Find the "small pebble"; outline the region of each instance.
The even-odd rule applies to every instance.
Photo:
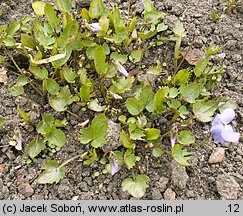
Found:
[[[215,163],[219,163],[223,161],[225,156],[225,149],[221,147],[218,147],[217,149],[216,147],[212,153],[209,158],[208,163],[212,164]]]
[[[164,193],[164,199],[167,200],[175,200],[176,196],[176,193],[170,188],[166,189],[166,191]]]

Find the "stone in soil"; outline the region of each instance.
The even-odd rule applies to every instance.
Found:
[[[34,191],[30,184],[26,182],[22,183],[21,182],[18,186],[18,189],[19,193],[26,197],[29,197],[33,195]]]
[[[175,161],[173,161],[171,165],[172,167],[172,172],[171,176],[173,185],[177,186],[179,189],[183,189],[186,188],[186,185],[189,177],[186,172],[186,168],[185,167],[180,165]]]
[[[213,163],[218,163],[223,161],[225,156],[225,149],[221,147],[218,147],[217,149],[216,147],[212,153],[209,158],[208,163],[212,164]]]
[[[166,191],[164,193],[164,199],[167,200],[175,200],[176,198],[176,193],[170,188],[166,189]]]
[[[233,177],[228,174],[220,174],[222,175],[218,175],[216,180],[216,184],[218,192],[221,196],[222,199],[232,200],[236,200],[238,197],[239,193],[241,190],[240,186]]]

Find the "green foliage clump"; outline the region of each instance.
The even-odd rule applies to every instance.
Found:
[[[143,0],[144,8],[142,23],[138,23],[137,18],[129,15],[126,19],[122,18],[120,10],[116,7],[113,12],[106,7],[102,0],[92,0],[89,10],[83,8],[81,12],[82,20],[77,20],[71,12],[72,0],[54,0],[57,10],[53,5],[38,0],[32,4],[36,17],[27,16],[10,24],[0,26],[0,43],[19,71],[20,75],[13,86],[8,89],[13,96],[25,95],[26,86],[32,86],[41,97],[43,104],[48,103],[57,112],[71,112],[67,109],[74,102],[95,116],[90,124],[86,120],[79,137],[80,144],[90,145],[90,150],[72,158],[68,162],[76,158],[81,158],[85,164],[91,164],[96,161],[106,165],[106,171],[113,175],[123,166],[132,171],[133,177],[124,179],[122,183],[123,190],[128,192],[133,196],[141,198],[144,194],[148,185],[149,178],[142,173],[135,175],[134,169],[138,173],[137,163],[143,155],[138,154],[139,150],[143,149],[144,154],[160,159],[165,153],[171,155],[180,165],[190,166],[188,147],[197,142],[191,130],[192,123],[196,120],[203,122],[210,122],[222,99],[215,100],[212,93],[216,83],[222,79],[223,66],[211,63],[211,57],[222,49],[215,46],[207,47],[205,56],[198,60],[195,66],[181,67],[191,46],[186,54],[182,55],[181,41],[188,35],[181,22],[177,22],[172,30],[173,34],[169,39],[164,34],[168,28],[163,21],[165,13],[158,11],[150,0]],[[67,140],[62,128],[67,124],[66,120],[58,120],[49,114],[43,114],[42,119],[38,124],[34,124],[28,114],[18,107],[18,111],[21,117],[36,128],[36,138],[27,145],[27,155],[32,161],[48,149],[52,154],[61,149]],[[142,65],[145,61],[144,56],[148,49],[143,45],[150,39],[157,40],[150,47],[165,46],[169,43],[175,43],[174,56],[174,65],[171,72],[168,66],[167,76],[162,73],[168,65],[166,62],[149,67],[145,79],[140,79],[139,73],[142,69]],[[119,135],[122,146],[114,150],[100,154],[103,145],[108,142],[107,138],[109,125],[109,119],[114,101],[124,113],[118,119],[123,128]],[[59,165],[57,161],[46,162],[38,179],[38,183],[50,183],[57,182],[65,176],[65,164]],[[14,49],[19,51],[29,59],[29,68],[25,73],[20,69],[8,49]],[[159,118],[167,118],[168,124],[162,126],[155,122]],[[151,84],[149,77],[152,73],[158,81],[155,86]],[[132,65],[130,70],[126,70],[127,65]],[[4,119],[0,116],[0,127]]]

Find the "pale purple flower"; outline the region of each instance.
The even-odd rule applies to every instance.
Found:
[[[176,135],[175,137],[171,137],[171,140],[170,138],[172,149],[174,147],[176,140]]]
[[[128,77],[128,73],[126,69],[119,63],[120,62],[115,59],[112,59],[113,64],[114,64],[117,69],[123,76]]]
[[[235,118],[235,113],[233,109],[231,108],[226,108],[221,114],[217,114],[216,116],[212,122],[212,126],[210,131],[214,139],[222,144],[225,142],[238,142],[239,140],[240,134],[234,131],[231,125],[228,124]]]
[[[221,59],[224,59],[226,55],[225,53],[221,53],[219,55],[218,53],[218,57]]]
[[[88,24],[89,28],[95,33],[99,32],[102,28],[101,27],[99,24],[100,23],[91,23],[93,24]]]
[[[22,139],[20,137],[17,141],[17,144],[16,149],[18,150],[22,150]]]
[[[123,99],[120,95],[113,93],[115,92],[110,91],[111,97],[112,95],[114,99],[118,100],[122,100]]]
[[[114,158],[113,163],[111,166],[111,174],[113,175],[118,172],[118,161],[119,160],[115,159]]]

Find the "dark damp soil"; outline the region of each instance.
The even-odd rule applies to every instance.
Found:
[[[124,169],[113,176],[102,174],[103,166],[97,163],[87,166],[77,161],[70,163],[67,167],[68,172],[65,178],[57,184],[47,185],[38,185],[35,180],[42,166],[47,160],[55,159],[61,162],[83,151],[85,147],[81,147],[78,138],[80,130],[78,123],[81,121],[68,114],[58,114],[59,118],[66,118],[69,123],[64,129],[68,142],[55,156],[44,159],[39,158],[36,163],[27,164],[22,155],[24,154],[7,145],[13,137],[16,124],[6,124],[0,131],[0,199],[132,199],[128,193],[121,190],[121,183],[124,178],[132,176]],[[144,169],[145,174],[150,177],[149,186],[143,199],[204,199],[209,200],[214,199],[243,199],[243,144],[241,138],[239,143],[230,143],[222,145],[216,143],[211,139],[199,147],[190,149],[192,167],[180,167],[168,156],[161,158],[159,163],[155,159],[143,156],[144,160],[139,162]],[[155,6],[166,13],[165,23],[171,27],[179,19],[183,22],[188,33],[188,38],[183,41],[184,46],[189,44],[196,31],[197,35],[194,46],[202,50],[212,44],[225,45],[223,51],[226,55],[224,62],[226,68],[221,85],[216,88],[216,95],[226,95],[239,106],[236,110],[236,118],[232,124],[242,135],[243,129],[243,101],[242,97],[243,89],[243,66],[243,45],[242,41],[243,31],[243,6],[238,10],[230,12],[225,11],[221,0],[196,0],[192,1],[186,0],[155,0]],[[4,84],[0,83],[0,114],[6,119],[15,119],[18,115],[16,108],[18,103],[27,109],[31,105],[35,105],[39,113],[33,113],[33,118],[38,118],[42,112],[53,113],[52,109],[48,106],[43,107],[38,104],[38,98],[30,88],[28,94],[34,97],[32,104],[26,99],[12,97],[6,88],[12,85],[17,75],[9,68],[5,68],[8,75],[8,82]],[[0,0],[0,7],[3,11],[0,17],[1,24],[28,14],[33,14],[31,7],[32,0],[6,1]],[[209,124],[195,124],[193,129],[199,141],[207,136],[210,126]],[[33,128],[21,122],[18,126],[23,134],[24,141],[23,146],[27,145],[31,139]],[[219,163],[210,163],[209,158],[215,150],[220,155],[225,152],[224,158]],[[79,13],[81,8],[90,4],[89,0],[74,1],[73,10]],[[162,50],[154,50],[146,59],[145,64],[151,65],[160,57],[155,54]],[[141,2],[132,0],[132,8],[136,8],[137,14],[140,15],[143,9]],[[112,2],[123,10],[127,10],[127,1],[118,0]],[[211,13],[214,8],[218,16],[225,14],[224,18],[219,18],[216,23],[212,21]],[[72,105],[71,110],[87,119],[78,105]],[[26,68],[25,60],[16,55],[21,68]],[[98,171],[99,177],[93,174]]]

